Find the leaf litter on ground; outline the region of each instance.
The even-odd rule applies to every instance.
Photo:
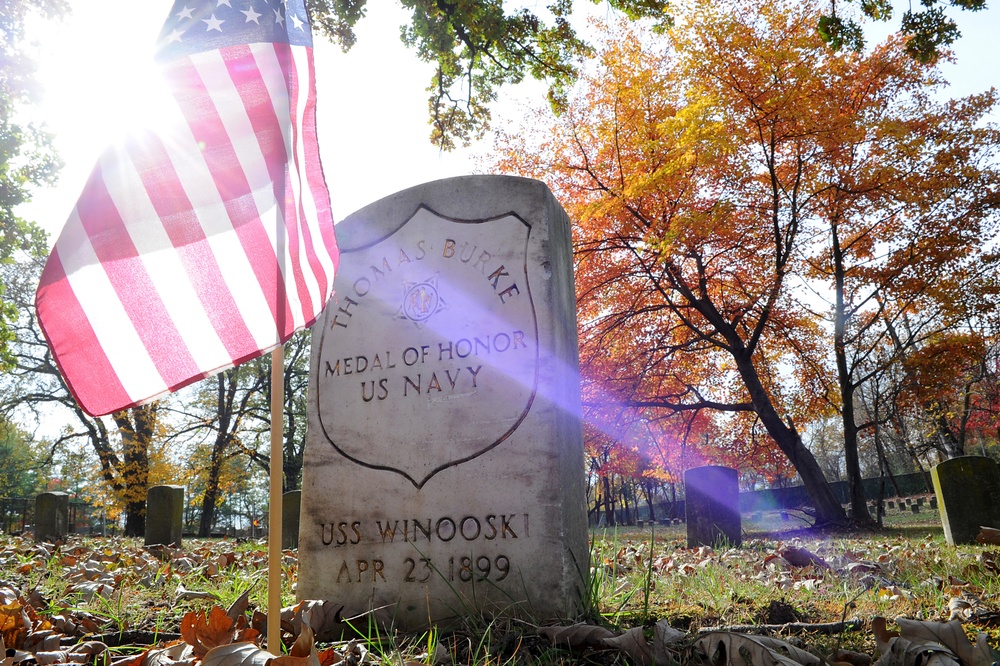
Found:
[[[984,633],[970,643],[962,623],[989,622],[997,593],[998,553],[963,554],[953,572],[944,571],[937,541],[897,542],[875,536],[848,547],[792,540],[746,544],[742,549],[683,548],[679,542],[625,542],[594,550],[594,568],[609,576],[613,595],[645,583],[649,593],[691,598],[684,586],[719,575],[727,588],[806,595],[841,589],[841,597],[866,595],[880,609],[912,604],[917,591],[933,590],[940,605],[936,619],[898,617],[899,632],[891,632],[882,618],[846,621],[847,602],[840,622],[817,622],[817,612],[798,614],[784,598],[770,598],[767,613],[777,615],[780,623],[725,623],[728,615],[711,606],[719,600],[701,600],[702,616],[674,627],[667,607],[647,608],[618,624],[599,618],[537,628],[537,633],[555,649],[594,663],[614,663],[622,657],[639,666],[684,664],[743,665],[787,664],[869,666],[874,656],[815,640],[822,626],[839,633],[868,624],[879,666],[924,666],[937,663],[982,666],[998,661]],[[409,639],[393,634],[386,614],[366,618],[382,625],[385,633],[344,640],[355,626],[335,601],[306,600],[282,609],[281,626],[288,654],[276,656],[263,649],[266,615],[252,607],[251,590],[267,563],[263,548],[251,544],[235,550],[231,542],[193,543],[182,549],[144,548],[129,540],[73,540],[58,544],[37,544],[13,538],[0,549],[0,575],[18,582],[0,581],[0,636],[4,666],[87,663],[102,666],[355,666],[364,662],[415,664],[479,663],[444,633],[417,654],[418,640],[409,640],[409,653],[375,646],[387,636],[404,644]],[[507,656],[531,663],[531,640],[519,639]],[[150,618],[132,617],[131,596],[159,614],[152,627]],[[227,610],[213,603],[236,592],[224,585],[235,578],[244,581],[242,590]],[[914,581],[913,562],[939,567],[924,581]],[[138,635],[140,629],[147,640],[130,645],[95,639]],[[294,581],[295,553],[285,552],[282,563]],[[747,604],[735,590],[729,598],[733,607]],[[121,617],[112,617],[111,607],[124,607]],[[631,595],[628,602],[635,605],[640,595]]]

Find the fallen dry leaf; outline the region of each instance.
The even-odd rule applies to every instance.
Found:
[[[614,638],[614,633],[606,628],[584,623],[577,623],[569,626],[559,626],[539,627],[538,633],[548,638],[554,646],[574,649],[600,647],[605,639]]]
[[[628,656],[639,666],[654,666],[653,650],[644,635],[642,626],[631,628],[620,635],[603,639],[603,645],[619,650]]]
[[[23,606],[17,601],[0,606],[0,636],[5,642],[8,648],[20,649],[23,644],[31,625]]]
[[[869,655],[841,649],[838,649],[834,651],[829,660],[832,664],[842,664],[846,666],[871,666],[872,659]]]
[[[218,646],[209,650],[202,660],[202,666],[268,666],[272,661],[276,661],[276,657],[271,653],[258,647],[251,643],[241,642]]]
[[[184,641],[193,647],[196,656],[204,657],[211,649],[231,644],[235,638],[237,632],[234,621],[229,617],[223,609],[214,605],[207,615],[200,611],[189,612],[182,618],[180,630]]]
[[[321,666],[318,654],[315,645],[314,633],[309,624],[308,614],[303,619],[303,626],[300,634],[293,644],[288,655],[284,655],[275,659],[270,666]]]
[[[1000,656],[989,647],[986,634],[978,634],[975,647],[968,639],[959,621],[953,620],[946,623],[914,620],[899,617],[895,620],[900,629],[900,637],[912,640],[920,640],[939,643],[947,648],[957,656],[965,666],[990,666],[997,661]]]
[[[826,569],[830,568],[829,564],[821,557],[814,554],[805,548],[794,546],[789,546],[778,552],[787,562],[796,567],[801,567],[814,566]]]
[[[200,591],[190,590],[184,587],[183,584],[179,584],[175,594],[175,602],[206,599],[218,600],[218,596],[212,593]]]
[[[711,632],[700,637],[695,644],[709,660],[713,666],[819,666],[823,661],[814,655],[777,639],[727,632]]]

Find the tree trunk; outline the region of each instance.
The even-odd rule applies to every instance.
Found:
[[[199,538],[206,538],[210,536],[215,522],[216,507],[218,502],[222,456],[217,443],[213,448],[211,464],[202,503],[202,509],[198,532]]]
[[[122,483],[126,516],[125,536],[143,536],[145,532],[146,497],[149,484],[149,446],[155,433],[157,420],[157,403],[150,404],[116,412],[112,416],[122,436],[122,463],[119,473]]]
[[[868,510],[860,467],[858,443],[858,430],[855,420],[855,414],[853,404],[853,386],[849,387],[842,386],[842,395],[845,402],[842,406],[842,412],[844,436],[845,464],[848,480],[849,498],[852,511],[852,522],[861,525],[867,525],[873,522]]]
[[[818,525],[845,522],[846,518],[843,508],[834,495],[815,457],[804,445],[799,434],[791,423],[785,424],[776,411],[769,397],[750,358],[745,354],[734,354],[738,371],[749,392],[754,409],[768,433],[786,456],[799,474],[816,510],[816,521]]]
[[[846,332],[848,316],[845,295],[846,270],[844,266],[843,253],[840,245],[837,224],[832,222],[832,248],[835,289],[834,324],[834,351],[841,397],[841,413],[843,430],[846,474],[848,480],[849,496],[852,513],[852,523],[862,525],[872,525],[873,521],[868,511],[862,481],[859,458],[858,443],[858,430],[855,417],[854,404],[855,387],[852,371],[848,363],[846,345]]]
[[[234,412],[238,383],[238,368],[234,368],[216,375],[216,437],[212,448],[208,478],[206,480],[206,490],[203,498],[201,517],[198,534],[201,538],[209,537],[215,522],[219,494],[220,478],[227,447],[232,440],[230,431],[235,425]]]
[[[601,477],[604,488],[604,501],[607,526],[612,527],[617,524],[614,503],[612,498],[610,481],[609,477],[606,475]]]
[[[655,489],[654,483],[650,482],[641,484],[642,491],[647,503],[649,511],[649,520],[655,523],[656,517],[654,505]]]

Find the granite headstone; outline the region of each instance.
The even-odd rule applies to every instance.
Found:
[[[739,546],[742,541],[742,529],[739,502],[738,472],[734,469],[722,466],[704,466],[687,470],[684,474],[686,515],[688,547],[715,546],[724,543],[733,546]]]
[[[944,461],[932,468],[931,475],[946,540],[950,545],[975,543],[981,526],[1000,528],[1000,469],[992,459],[981,456],[963,456]]]
[[[296,490],[285,492],[282,497],[282,549],[294,549],[298,548],[300,510],[301,506],[301,490]]]
[[[159,485],[151,487],[147,490],[147,512],[145,526],[145,545],[167,545],[177,547],[181,546],[184,500],[184,487],[175,485]]]
[[[36,496],[35,505],[35,540],[40,541],[55,541],[66,536],[68,532],[68,519],[69,495],[64,492],[46,492]]]
[[[336,227],[342,254],[333,299],[313,329],[308,438],[304,459],[299,547],[298,597],[337,600],[346,615],[384,607],[398,628],[415,629],[475,612],[522,614],[537,622],[575,616],[579,611],[589,569],[572,255],[569,220],[544,183],[507,176],[470,176],[432,182],[387,197],[349,216]]]

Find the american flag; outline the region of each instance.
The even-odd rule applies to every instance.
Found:
[[[173,100],[168,121],[132,134],[107,149],[99,159],[46,264],[36,296],[37,315],[59,368],[81,408],[96,416],[143,403],[276,348],[296,331],[313,323],[329,299],[338,258],[329,198],[320,162],[315,125],[315,78],[310,27],[302,0],[191,0],[175,2],[157,43],[157,59]]]

